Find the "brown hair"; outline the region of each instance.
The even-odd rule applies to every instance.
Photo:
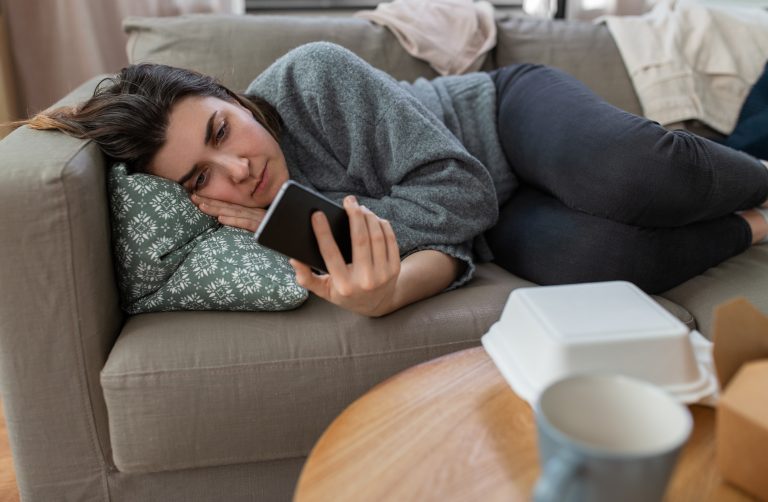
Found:
[[[92,139],[111,160],[125,163],[129,172],[146,172],[148,164],[165,142],[170,110],[179,100],[188,96],[208,96],[239,103],[251,111],[255,119],[278,141],[282,122],[275,108],[261,98],[234,93],[213,78],[193,71],[164,65],[144,63],[123,68],[116,76],[104,79],[97,86],[92,97],[75,107],[62,107],[42,112],[22,123],[34,129],[59,130],[72,136],[85,139]]]

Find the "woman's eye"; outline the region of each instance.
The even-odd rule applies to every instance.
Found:
[[[215,140],[216,144],[220,144],[222,142],[226,135],[228,128],[228,124],[224,121],[223,121],[216,134]]]
[[[195,189],[199,189],[203,187],[207,181],[208,177],[207,171],[202,171],[197,177],[195,181]]]

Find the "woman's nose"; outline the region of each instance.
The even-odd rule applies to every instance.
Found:
[[[237,183],[241,182],[248,178],[250,174],[249,169],[249,163],[247,158],[234,157],[227,160],[225,165],[229,175],[234,182]]]

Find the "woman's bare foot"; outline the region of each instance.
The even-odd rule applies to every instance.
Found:
[[[768,236],[768,220],[760,210],[756,209],[750,209],[737,214],[746,220],[750,227],[752,232],[752,244],[756,244],[764,239]]]

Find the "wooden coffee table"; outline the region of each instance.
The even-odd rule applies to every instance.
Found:
[[[539,473],[535,423],[530,406],[513,392],[481,346],[447,355],[411,368],[381,383],[352,404],[328,427],[311,452],[301,474],[295,494],[295,502],[326,501],[389,501],[396,500],[475,501],[528,501]],[[749,496],[722,481],[715,462],[714,429],[714,409],[702,406],[692,406],[694,430],[682,453],[666,497],[669,501],[739,501],[752,500]]]

